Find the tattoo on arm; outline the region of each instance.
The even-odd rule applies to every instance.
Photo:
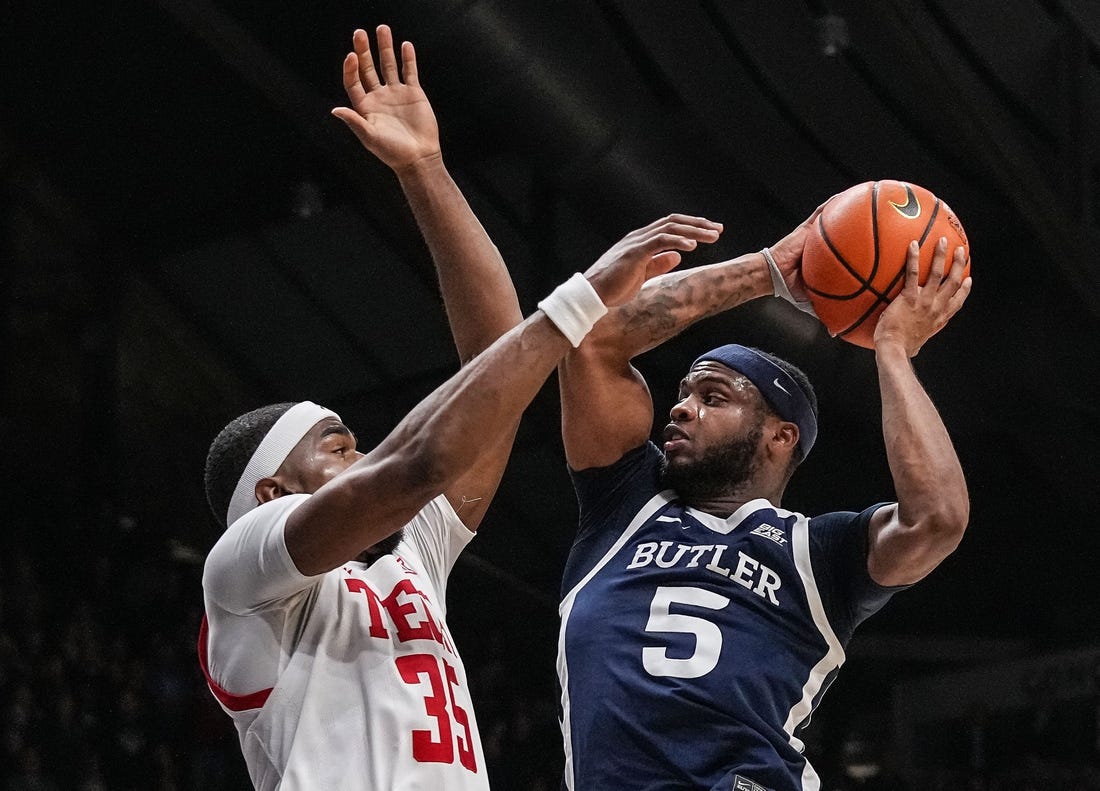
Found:
[[[697,321],[717,314],[759,296],[754,290],[752,279],[743,270],[723,271],[717,269],[713,271],[697,270],[684,272],[656,279],[638,298],[618,309],[620,332],[642,350],[648,350],[671,338]]]
[[[461,496],[461,501],[457,508],[455,509],[456,513],[460,510],[466,505],[475,503],[480,501],[484,498],[480,497],[472,498],[467,498],[465,495]]]

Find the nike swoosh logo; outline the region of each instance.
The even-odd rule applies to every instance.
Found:
[[[677,517],[661,516],[657,517],[656,521],[660,522],[664,522],[680,524],[682,530],[688,529],[689,525],[682,522],[682,520]]]
[[[892,201],[888,201],[893,208],[900,214],[905,217],[911,219],[917,218],[921,212],[921,207],[918,199],[910,185],[905,185],[907,201],[904,205],[900,205]]]
[[[792,394],[780,383],[778,377],[773,381],[773,385],[781,390],[789,396]]]

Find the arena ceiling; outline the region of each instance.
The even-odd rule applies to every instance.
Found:
[[[1,34],[0,157],[5,187],[5,430],[14,449],[3,472],[30,515],[60,500],[127,516],[148,532],[201,555],[215,535],[199,486],[206,445],[226,420],[258,404],[306,397],[332,405],[370,443],[456,367],[427,255],[393,179],[327,111],[342,100],[340,65],[353,29],[385,22],[418,46],[421,78],[440,119],[447,162],[509,264],[525,309],[629,230],[673,210],[702,214],[726,223],[722,242],[686,260],[687,267],[757,249],[782,235],[829,195],[861,181],[891,177],[924,184],[949,202],[967,227],[973,249],[974,292],[963,313],[917,357],[916,366],[952,431],[972,487],[974,521],[964,545],[934,576],[894,604],[878,629],[902,635],[987,637],[1042,644],[1087,641],[1100,592],[1092,571],[1100,540],[1088,510],[1098,491],[1100,282],[1100,6],[1088,0],[663,0],[378,0],[365,4],[244,0],[124,0],[109,4],[17,4]],[[788,505],[810,511],[859,507],[893,496],[882,450],[872,353],[829,338],[813,321],[771,300],[711,320],[640,360],[661,411],[694,352],[733,339],[773,349],[805,367],[818,386],[824,418],[819,445],[791,486]],[[468,580],[491,578],[534,606],[552,608],[575,509],[560,450],[556,398],[551,383],[528,413],[504,487],[463,571]]]

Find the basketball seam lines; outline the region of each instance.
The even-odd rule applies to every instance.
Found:
[[[818,223],[818,229],[821,237],[842,267],[859,282],[860,286],[852,293],[840,295],[822,291],[805,284],[808,291],[834,300],[848,300],[853,299],[868,291],[878,294],[868,281],[861,276],[846,260],[833,243],[826,230],[822,220],[819,216]],[[877,269],[877,260],[872,269],[872,279]]]
[[[867,289],[876,294],[876,301],[865,311],[863,315],[850,326],[838,333],[841,337],[854,331],[883,303],[888,304],[897,294],[887,298],[873,289]],[[941,203],[940,199],[936,197],[929,220],[918,241],[918,249],[922,248],[934,224],[939,212]],[[894,289],[898,282],[905,276],[905,269],[904,265],[895,276],[885,290],[885,294],[889,295]],[[873,216],[875,216],[876,246],[876,257],[875,268],[877,269],[878,262],[877,227],[877,199],[872,208]]]
[[[874,260],[869,279],[873,280],[877,273],[880,261],[878,221],[878,200],[880,188],[880,182],[876,181],[872,188],[872,199],[871,204],[874,253]],[[885,302],[884,295],[871,287],[869,282],[866,282],[867,290],[874,294],[875,300],[859,319],[837,334],[839,337],[843,337],[858,328],[879,305]]]
[[[853,299],[869,291],[877,297],[876,306],[883,298],[883,294],[879,293],[871,284],[877,272],[879,263],[877,216],[877,200],[879,189],[879,182],[875,182],[872,188],[872,229],[874,236],[874,242],[875,258],[869,278],[865,278],[850,265],[831,240],[824,226],[823,217],[819,216],[818,221],[818,229],[822,238],[837,260],[860,285],[855,292],[844,295],[839,295],[821,291],[806,284],[807,290],[820,296],[837,300],[848,300]]]

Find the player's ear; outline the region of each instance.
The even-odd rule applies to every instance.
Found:
[[[277,498],[287,493],[286,489],[276,478],[270,477],[266,477],[257,482],[255,491],[256,499],[262,504]]]
[[[799,441],[800,435],[797,425],[788,421],[777,421],[772,428],[771,443],[777,450],[786,452],[788,454],[792,454]]]

